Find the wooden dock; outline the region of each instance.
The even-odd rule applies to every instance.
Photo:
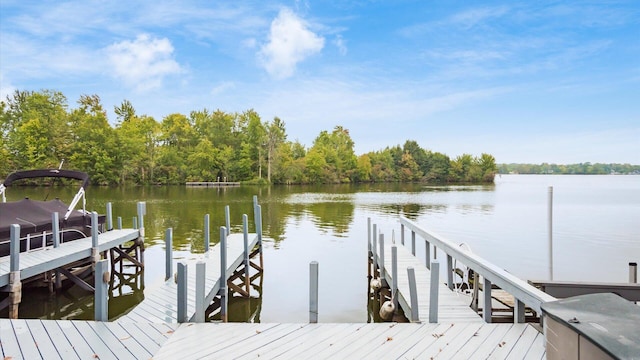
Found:
[[[86,321],[23,319],[0,319],[0,345],[4,359],[102,359],[149,359],[158,352],[160,348],[174,332],[178,328],[177,324],[130,323],[126,324],[104,322]]]
[[[92,256],[92,250],[93,246],[91,237],[80,239],[63,243],[56,248],[52,247],[20,254],[19,267],[20,275],[20,279],[23,280],[31,277]],[[106,251],[119,246],[129,241],[136,240],[139,236],[139,231],[135,229],[123,229],[104,232],[98,236],[98,244],[97,248],[99,253]],[[0,288],[9,284],[10,266],[10,256],[0,258]]]
[[[186,186],[191,187],[232,187],[239,186],[242,184],[239,182],[221,182],[217,181],[219,182],[186,182]]]
[[[150,359],[195,359],[199,358],[234,359],[298,359],[303,358],[326,359],[344,358],[355,359],[410,359],[414,358],[469,359],[545,359],[544,336],[530,324],[444,323],[437,324],[383,323],[355,324],[274,324],[222,323],[176,324],[136,322],[132,323],[112,323],[85,321],[27,320],[0,319],[0,345],[5,359]]]
[[[392,258],[392,248],[395,247],[397,252],[397,269],[398,303],[403,309],[405,314],[411,314],[410,284],[407,271],[409,267],[414,268],[416,285],[418,305],[419,322],[429,322],[430,294],[432,288],[431,279],[431,273],[419,259],[412,254],[408,248],[399,244],[394,244],[390,241],[377,242],[378,248],[374,254],[377,266],[379,266],[381,275],[389,285],[393,283]],[[465,322],[483,322],[482,318],[470,307],[470,297],[462,295],[449,289],[443,282],[438,282],[438,308],[437,313],[438,322],[452,323]],[[379,257],[384,252],[384,258]],[[385,247],[382,253],[381,246]]]
[[[178,323],[178,286],[173,276],[159,286],[155,288],[147,288],[145,299],[130,312],[116,320],[121,323],[128,322]],[[218,243],[198,259],[186,261],[188,282],[187,291],[188,295],[196,293],[196,262],[204,262],[206,271],[205,282],[205,297],[204,304],[210,304],[219,291],[221,285],[220,281],[221,275],[220,255],[221,249]],[[228,234],[227,239],[227,267],[226,278],[229,279],[233,273],[245,260],[244,245],[244,234]],[[194,296],[189,296],[187,302],[187,318],[192,320],[196,310],[196,300]],[[248,237],[248,247],[250,251],[259,243],[259,236],[252,232]]]

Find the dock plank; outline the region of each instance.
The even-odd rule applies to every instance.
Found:
[[[144,299],[128,313],[118,318],[116,322],[133,322],[138,321],[142,318],[152,322],[156,321],[172,323],[177,323],[177,283],[171,278],[146,291]],[[196,303],[193,295],[195,291],[195,264],[200,261],[205,263],[206,280],[205,303],[210,303],[220,290],[220,243],[212,246],[208,252],[197,257],[183,260],[187,267],[187,312],[189,320],[194,316]],[[230,234],[227,239],[227,279],[239,266],[244,260],[244,245],[243,234]],[[252,232],[249,236],[249,249],[253,249],[258,243],[258,235]]]
[[[82,239],[66,242],[55,248],[50,247],[45,249],[31,252],[21,253],[19,262],[20,276],[23,280],[56,268],[87,258],[91,256],[92,242],[92,238],[88,237]],[[138,230],[132,229],[122,229],[105,232],[99,235],[98,240],[98,250],[101,252],[138,238],[139,234]],[[0,265],[0,287],[7,285],[9,282],[9,260],[10,256],[4,256]]]
[[[431,277],[430,272],[419,259],[415,257],[407,247],[389,241],[384,244],[385,250],[384,264],[379,264],[381,268],[381,274],[390,286],[393,280],[391,271],[392,267],[392,258],[391,260],[392,246],[396,245],[397,250],[398,288],[398,302],[406,314],[411,314],[411,309],[409,293],[409,284],[407,272],[408,267],[413,267],[416,276],[419,318],[421,322],[429,322],[430,291]],[[470,299],[466,297],[462,297],[457,293],[451,290],[443,283],[439,283],[438,303],[439,307],[438,312],[438,322],[483,322],[483,320],[474,310],[470,308]],[[446,264],[441,264],[440,272],[446,269]],[[378,247],[377,252],[379,252],[380,243],[376,243]],[[382,271],[382,265],[384,266],[384,271]]]
[[[42,357],[46,357],[52,359],[63,359],[64,357],[58,351],[55,345],[56,342],[67,343],[67,341],[64,336],[60,338],[56,337],[51,337],[40,320],[26,320],[25,323],[28,327],[32,335],[35,344]],[[67,360],[70,357],[66,357]]]
[[[529,352],[531,348],[539,349],[544,347],[543,337],[538,335],[535,328],[527,324],[490,324],[473,322],[453,324],[372,323],[364,324],[274,324],[226,323],[180,324],[175,332],[152,358],[157,359],[193,358],[276,359],[299,359],[303,358],[324,359],[346,358],[351,359],[364,359],[379,358],[390,359],[409,358],[465,359],[486,358],[490,355],[500,359],[525,353],[525,358],[544,359],[544,354]],[[497,345],[514,339],[519,339],[503,352],[495,351]],[[486,343],[488,350],[477,352],[473,350]],[[217,341],[202,341],[203,337]]]
[[[11,322],[7,321],[0,321],[0,344],[4,358],[23,359],[19,344]]]

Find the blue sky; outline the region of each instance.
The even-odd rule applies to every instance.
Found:
[[[640,1],[480,1],[245,1],[39,1],[3,0],[0,6],[0,94],[2,98],[16,90],[54,89],[64,92],[73,108],[81,94],[99,94],[113,124],[115,120],[113,108],[127,98],[140,114],[151,115],[159,121],[168,114],[205,109],[238,112],[254,108],[266,122],[278,115],[286,124],[288,136],[310,146],[319,132],[340,125],[350,130],[358,154],[415,140],[424,148],[454,157],[464,153],[494,155],[499,163],[519,162],[542,163],[614,162],[640,164]]]

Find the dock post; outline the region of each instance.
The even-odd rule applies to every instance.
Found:
[[[179,262],[177,266],[177,323],[184,323],[188,321],[187,316],[187,308],[188,294],[187,290],[188,286],[187,281],[188,281],[187,274],[188,269],[186,263]]]
[[[53,247],[55,248],[59,247],[60,243],[60,237],[59,220],[59,216],[58,212],[54,212],[52,215],[52,227]]]
[[[371,252],[371,219],[369,216],[367,219],[367,231],[368,247],[368,251]]]
[[[416,251],[416,237],[415,232],[412,231],[411,236],[411,243],[412,255],[414,255],[415,257]]]
[[[248,297],[250,293],[250,250],[248,247],[249,238],[248,240],[248,216],[244,213],[242,217],[243,219],[243,234],[244,256],[244,274],[245,290]]]
[[[401,243],[403,245],[405,245],[405,229],[404,224],[402,224],[400,225],[401,229],[400,231]]]
[[[60,236],[59,219],[59,215],[57,211],[52,214],[52,227],[53,247],[56,248],[60,246],[61,240]],[[55,288],[60,289],[62,285],[61,280],[60,273],[56,268],[55,273]],[[50,290],[52,289],[50,286]]]
[[[140,234],[141,238],[145,236],[144,220],[144,216],[146,215],[146,202],[138,202],[137,205],[138,223],[138,227]]]
[[[484,302],[483,307],[483,318],[487,324],[492,322],[492,301],[491,292],[492,284],[490,280],[484,277],[483,288],[483,298]]]
[[[203,323],[205,320],[205,310],[206,304],[204,303],[205,297],[206,268],[206,264],[199,260],[196,264],[195,294],[195,307],[194,322],[199,323]]]
[[[100,321],[104,322],[108,321],[108,288],[110,275],[108,269],[108,260],[104,259],[99,261],[95,264],[94,280],[95,284],[94,303],[94,317],[95,321]]]
[[[122,224],[122,217],[117,217],[117,229],[121,230],[123,225]]]
[[[260,265],[261,269],[264,269],[263,260],[263,246],[262,241],[263,237],[262,230],[262,217],[261,206],[257,204],[257,213],[258,217],[256,230],[258,238],[258,242],[260,257]]]
[[[139,237],[134,241],[137,246],[136,251],[136,256],[137,254],[139,259],[140,263],[144,264],[144,240],[145,234],[144,217],[146,214],[146,202],[137,202],[138,221]]]
[[[165,281],[169,279],[173,276],[173,264],[172,251],[173,233],[172,228],[168,228],[165,232],[165,270]]]
[[[410,299],[411,309],[411,313],[410,322],[420,322],[419,318],[419,314],[417,292],[417,288],[416,284],[415,271],[413,267],[409,266],[407,270],[409,285]]]
[[[450,254],[446,254],[447,268],[447,284],[449,289],[452,290],[454,289],[453,276],[453,259],[451,255]]]
[[[225,218],[226,230],[228,236],[230,233],[230,209],[229,205],[226,205],[225,208]]]
[[[367,288],[368,290],[372,277],[372,259],[371,261],[372,255],[371,233],[371,219],[369,216],[367,219],[367,244],[368,248],[367,257],[367,267],[368,275]]]
[[[138,229],[138,221],[136,216],[135,216],[133,217],[132,218],[132,223],[133,229]]]
[[[113,220],[112,207],[112,203],[110,202],[109,201],[106,205],[106,218],[107,226],[106,230],[109,231],[113,230]]]
[[[9,311],[9,319],[18,319],[18,311],[21,300],[21,292],[22,288],[19,265],[20,251],[20,226],[17,224],[12,224],[10,228],[10,263],[9,286],[10,296]]]
[[[391,266],[392,278],[392,284],[391,291],[392,291],[391,295],[394,307],[394,309],[398,309],[398,300],[397,296],[398,286],[398,275],[397,252],[397,248],[395,244],[391,248],[392,268]]]
[[[431,270],[431,252],[430,254],[431,247],[430,243],[426,238],[425,241],[425,262],[427,269]],[[412,231],[412,236],[414,236],[415,232]]]
[[[440,264],[436,259],[431,262],[430,283],[430,290],[429,313],[429,323],[438,323],[438,310],[439,288],[439,272]]]
[[[380,234],[379,237],[379,247],[380,245],[379,254],[379,266],[380,276],[383,283],[386,281],[385,278],[385,255],[384,238],[384,234]]]
[[[637,283],[637,263],[635,262],[629,262],[629,282],[632,283]]]
[[[319,266],[317,261],[312,261],[310,264],[310,280],[309,297],[309,323],[318,323],[318,289],[319,281],[318,283],[319,275]]]
[[[100,259],[100,254],[98,251],[98,243],[99,245],[98,238],[98,214],[94,210],[91,214],[91,226],[92,246],[91,255],[92,259],[92,263],[95,265]]]
[[[227,322],[227,309],[228,305],[227,292],[227,274],[226,276],[227,268],[227,235],[225,227],[220,227],[220,255],[221,259],[220,264],[220,286],[219,293],[221,297],[221,318],[222,322]]]
[[[210,246],[210,214],[205,214],[204,217],[204,251],[206,254],[209,250]]]
[[[378,257],[377,236],[377,224],[373,224],[372,227],[372,252],[373,272],[373,276],[375,277],[377,273],[377,261]]]
[[[513,298],[515,299],[513,314],[514,312],[514,323],[525,323],[525,304],[521,301],[518,299]]]

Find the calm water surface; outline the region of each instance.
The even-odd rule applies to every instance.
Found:
[[[496,178],[494,185],[456,186],[431,186],[412,184],[317,186],[244,187],[223,189],[187,188],[183,186],[116,188],[89,188],[87,209],[103,212],[107,202],[113,202],[114,215],[123,217],[125,226],[130,226],[137,201],[147,201],[144,291],[150,291],[164,279],[164,230],[173,227],[175,258],[183,258],[202,251],[204,213],[211,216],[212,239],[216,239],[217,227],[224,225],[224,205],[230,205],[234,231],[241,231],[241,217],[245,212],[252,219],[252,195],[258,195],[263,211],[264,235],[273,238],[264,245],[265,268],[260,299],[234,302],[230,318],[245,322],[251,313],[256,314],[252,321],[271,322],[308,322],[308,270],[310,261],[318,261],[320,270],[319,322],[367,322],[367,217],[377,224],[388,240],[393,229],[399,242],[398,216],[403,215],[456,243],[466,242],[473,251],[523,279],[545,279],[549,277],[547,201],[549,185],[554,187],[553,231],[554,241],[554,280],[628,281],[628,262],[640,262],[640,176],[504,175]],[[24,300],[20,310],[23,317],[92,318],[92,299],[76,289],[54,299],[46,296]],[[117,316],[142,297],[143,293],[124,286],[121,299],[110,302],[110,316]],[[9,188],[10,201],[25,196],[42,200],[42,189]],[[70,199],[74,190],[66,188],[60,198]],[[418,240],[417,254],[424,254],[424,244]]]

